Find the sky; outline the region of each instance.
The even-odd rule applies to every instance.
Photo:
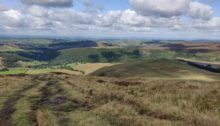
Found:
[[[88,37],[92,37],[96,38],[103,37],[116,37],[156,39],[164,38],[171,39],[220,39],[220,0],[0,0],[0,35],[18,35],[45,36]]]

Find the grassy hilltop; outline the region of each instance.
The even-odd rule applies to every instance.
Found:
[[[46,126],[99,126],[144,126],[148,125],[155,126],[168,126],[172,125],[179,126],[216,126],[220,125],[219,118],[219,101],[218,101],[220,94],[219,80],[206,81],[204,80],[178,79],[167,79],[141,78],[137,79],[131,78],[121,79],[113,78],[99,77],[79,76],[63,74],[43,74],[45,75],[23,76],[1,76],[0,81],[1,91],[1,97],[0,101],[1,105],[0,114],[1,115],[0,124],[6,126],[12,125],[21,126],[28,126],[36,124]]]
[[[212,62],[216,62],[220,61],[219,55],[220,44],[214,43],[172,42],[167,41],[163,42],[154,42],[137,41],[133,42],[113,41],[80,41],[49,39],[5,39],[0,41],[0,126],[220,126],[220,74],[207,71],[176,60],[176,57],[181,57]]]

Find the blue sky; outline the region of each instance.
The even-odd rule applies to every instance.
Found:
[[[220,0],[139,0],[73,0],[73,7],[71,4],[72,0],[63,0],[63,2],[56,0],[48,1],[50,0],[0,0],[0,18],[3,19],[0,23],[0,34],[27,35],[48,35],[61,36],[106,37],[122,37],[161,38],[195,38],[220,39]]]
[[[99,4],[103,5],[105,12],[106,12],[110,10],[124,10],[130,8],[128,1],[129,0],[110,0],[112,1],[106,0],[94,0],[93,3],[95,4]],[[72,8],[80,9],[84,8],[84,7],[81,1],[80,0],[76,0],[74,5],[76,5]]]
[[[220,1],[218,0],[202,0],[203,2],[209,4],[213,7],[214,11],[214,15],[216,16],[220,16]],[[210,2],[211,1],[213,2]]]
[[[125,10],[129,8],[130,8],[129,1],[127,0],[110,0],[112,1],[106,0],[93,0],[93,3],[99,5],[103,5],[104,9],[104,12],[108,12],[110,10]],[[10,7],[18,7],[22,6],[21,2],[18,0],[0,0],[2,3]],[[75,0],[74,2],[74,6],[72,8],[79,10],[83,10],[85,7],[81,1],[79,0]]]
[[[93,3],[98,4],[100,4],[104,6],[105,13],[106,12],[108,12],[110,10],[125,10],[131,8],[131,6],[129,4],[129,0],[93,0]],[[220,16],[220,1],[218,0],[200,0],[200,1],[208,4],[212,6],[214,10],[214,15],[216,16]],[[21,2],[18,0],[0,0],[0,2],[1,2],[6,5],[12,7],[17,7],[22,6]],[[76,9],[81,10],[85,8],[85,6],[83,4],[80,0],[75,0],[74,3],[74,4],[73,8]]]

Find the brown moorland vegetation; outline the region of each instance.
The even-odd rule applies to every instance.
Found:
[[[32,125],[45,126],[73,126],[159,126],[219,126],[220,104],[220,80],[206,81],[199,80],[171,79],[136,78],[113,78],[69,75],[67,74],[54,74],[15,76],[1,76],[0,79],[0,100],[1,104],[0,109],[0,126],[28,126]]]

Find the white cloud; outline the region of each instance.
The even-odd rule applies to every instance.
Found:
[[[133,8],[140,14],[146,16],[155,16],[166,17],[179,16],[186,12],[188,10],[190,2],[190,0],[130,0],[130,3]]]
[[[151,26],[152,24],[152,22],[150,18],[141,16],[142,15],[138,15],[135,11],[129,10],[125,10],[127,11],[122,12],[122,14],[120,18],[119,22],[126,25],[137,26]]]
[[[0,12],[3,11],[7,10],[7,7],[4,5],[0,3]]]
[[[48,14],[48,9],[46,9],[46,8],[34,5],[28,8],[29,15],[30,14],[34,16],[41,17],[49,15]]]
[[[81,30],[85,30],[83,31],[90,30],[120,31],[133,32],[146,32],[163,29],[171,30],[185,30],[184,28],[187,26],[185,22],[181,20],[181,18],[177,16],[169,17],[164,17],[144,16],[140,15],[133,10],[115,11],[111,11],[105,14],[96,14],[79,11],[72,9],[56,9],[50,10],[37,6],[32,6],[28,8],[28,11],[22,12],[18,10],[13,10],[3,11],[0,15],[1,20],[0,23],[3,26],[7,27],[7,29],[12,28],[30,29],[35,30],[39,30],[46,31],[44,30],[57,31],[59,32],[59,29],[64,29],[68,31]],[[204,29],[212,28],[218,26],[219,21],[218,17],[217,19],[214,18],[209,21],[199,19],[193,20],[192,24],[196,24],[198,25],[193,25],[190,27],[197,29],[201,29],[201,27]],[[194,23],[199,20],[200,22]],[[190,24],[190,22],[186,22]]]
[[[64,22],[66,24],[93,24],[94,22],[95,16],[91,15],[90,13],[86,13],[84,12],[78,11],[71,9],[64,9],[60,10],[55,10],[50,12],[49,15],[50,20]]]
[[[148,17],[137,14],[135,11],[131,10],[127,9],[129,10],[121,11],[111,11],[108,13],[104,15],[99,16],[98,20],[97,18],[95,26],[96,25],[103,27],[109,28],[109,29],[125,31],[129,32],[129,30],[134,31],[140,31],[142,32],[146,30],[147,32],[153,29],[162,28],[164,28],[173,29],[178,27],[179,28],[181,24],[182,26],[180,19],[177,17],[166,18],[160,17]],[[141,30],[138,30],[139,29]]]
[[[93,1],[91,0],[81,0],[86,7],[89,7],[93,5]]]
[[[31,33],[38,34],[42,33],[61,34],[75,34],[79,31],[79,33],[115,33],[113,34],[122,33],[133,33],[137,34],[142,33],[152,33],[163,34],[175,32],[184,33],[195,31],[203,33],[207,31],[218,32],[220,31],[220,17],[212,17],[213,10],[210,6],[201,3],[197,1],[183,0],[129,0],[134,8],[135,9],[119,10],[113,10],[103,13],[92,13],[89,11],[80,11],[73,8],[53,8],[44,6],[36,5],[26,6],[22,8],[18,9],[11,9],[7,10],[3,9],[0,13],[0,30],[1,32],[5,30],[13,32],[18,31],[25,33]],[[168,1],[173,1],[172,6]],[[176,5],[174,8],[172,7],[175,3]]]
[[[11,9],[10,10],[4,11],[1,13],[0,12],[1,21],[0,19],[0,24],[1,24],[5,27],[13,27],[11,28],[15,27],[16,28],[20,27],[24,27],[27,23],[24,17],[20,11]]]
[[[37,30],[49,30],[51,29],[56,25],[54,24],[55,22],[45,18],[34,17],[30,16],[32,17],[27,17],[27,19],[30,23],[28,27],[28,29]]]
[[[112,11],[108,12],[108,13],[104,15],[100,15],[98,16],[98,20],[96,20],[96,24],[100,25],[98,26],[108,27],[112,27],[113,25],[118,23],[118,19],[121,17],[121,13],[123,12],[120,11]]]
[[[71,0],[21,0],[22,3],[29,5],[38,5],[42,6],[55,7],[69,7],[73,5],[73,1]]]
[[[214,17],[209,20],[208,21],[204,20],[194,20],[192,24],[192,28],[193,27],[200,30],[216,31],[220,31],[220,17]]]
[[[102,12],[104,8],[103,4],[94,2],[93,0],[81,0],[81,1],[85,7],[85,11],[89,13],[97,13]]]
[[[211,18],[213,13],[213,11],[212,7],[208,5],[197,1],[189,0],[130,0],[130,3],[132,7],[133,7],[135,11],[144,16],[151,16],[164,17],[183,16],[189,16],[194,19],[204,19],[206,20]]]
[[[206,20],[211,18],[213,14],[213,11],[211,6],[195,1],[194,1],[190,3],[189,16],[193,18],[200,19],[206,19]]]

